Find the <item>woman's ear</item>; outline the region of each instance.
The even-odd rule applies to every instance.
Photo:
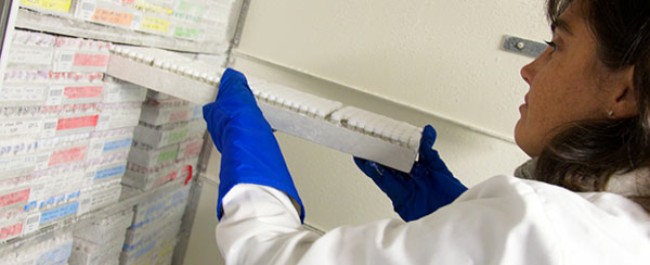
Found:
[[[631,66],[620,72],[620,78],[616,85],[612,95],[609,112],[610,118],[625,118],[634,116],[638,114],[637,101],[637,94],[634,85],[634,75],[635,67]]]

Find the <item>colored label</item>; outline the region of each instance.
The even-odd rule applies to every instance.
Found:
[[[107,152],[112,151],[118,149],[130,147],[132,143],[132,139],[130,138],[128,139],[120,140],[109,142],[108,142],[104,145],[103,152]]]
[[[152,251],[157,244],[157,240],[150,240],[152,241],[145,246],[140,249],[134,254],[133,258],[136,259],[145,254],[151,251]]]
[[[105,74],[99,72],[93,73],[89,73],[67,72],[49,72],[47,77],[51,80],[60,81],[83,82],[92,82],[102,80]]]
[[[95,180],[99,180],[115,176],[123,175],[126,171],[126,165],[121,165],[123,166],[120,166],[103,170],[97,172],[94,178]]]
[[[20,2],[23,6],[27,7],[38,8],[54,11],[61,12],[69,12],[71,4],[71,0],[21,0]]]
[[[60,207],[45,211],[41,214],[40,224],[41,223],[42,224],[59,219],[63,218],[64,217],[72,215],[76,213],[79,207],[79,202],[72,202],[72,203],[64,205]]]
[[[29,188],[0,196],[0,208],[11,205],[13,205],[20,202],[25,202],[28,200],[30,192],[30,188]]]
[[[0,240],[9,239],[21,234],[23,229],[23,222],[11,225],[0,228]]]
[[[169,160],[175,160],[178,154],[178,149],[173,149],[175,150],[172,150],[160,153],[157,160],[158,163],[165,162]]]
[[[58,165],[83,160],[85,157],[87,148],[85,145],[80,147],[76,147],[69,149],[54,152],[50,158],[48,165],[49,167]]]
[[[63,118],[58,120],[56,129],[57,131],[64,130],[74,129],[86,127],[95,127],[98,121],[99,115],[92,115],[90,116],[79,117],[67,118]]]
[[[197,39],[198,38],[200,34],[200,30],[198,28],[184,27],[178,27],[178,26],[174,28],[174,37],[183,38],[193,39]]]
[[[174,112],[169,115],[169,122],[175,122],[187,120],[189,119],[189,112],[187,111],[176,111],[178,112]]]
[[[195,156],[200,154],[200,152],[202,149],[203,142],[201,141],[197,141],[188,144],[184,147],[183,156],[185,158],[187,158]]]
[[[81,87],[65,87],[64,92],[65,97],[71,99],[88,98],[94,98],[99,97],[102,95],[103,87],[101,86],[83,86]]]
[[[168,182],[172,181],[176,179],[178,175],[178,173],[175,169],[174,171],[156,180],[156,181],[153,186],[156,187],[158,187]]]
[[[167,143],[171,143],[178,142],[184,140],[187,136],[189,132],[190,131],[186,128],[178,131],[172,131],[169,135],[167,141]]]
[[[204,3],[198,3],[195,1],[185,1],[181,0],[176,6],[174,10],[174,17],[181,20],[190,21],[195,23],[193,24],[199,24],[203,19],[205,13],[207,9]]]
[[[174,11],[170,8],[152,4],[145,1],[136,1],[134,6],[135,8],[144,12],[148,12],[164,14],[171,15]]]
[[[109,54],[76,54],[74,57],[74,65],[77,66],[84,66],[103,67],[108,65],[109,58]]]
[[[98,22],[129,27],[133,19],[133,14],[128,13],[124,13],[106,9],[96,9],[91,19],[94,21]]]
[[[147,16],[148,17],[144,17],[141,23],[141,29],[163,33],[165,33],[169,32],[171,24],[169,20],[159,18],[155,17],[151,17]]]

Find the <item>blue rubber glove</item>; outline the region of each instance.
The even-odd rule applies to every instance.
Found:
[[[227,69],[222,75],[217,96],[215,102],[203,106],[203,114],[206,121],[208,130],[216,147],[221,154],[220,182],[219,187],[217,209],[217,217],[221,220],[222,212],[222,198],[235,185],[244,183],[268,186],[284,192],[300,205],[300,219],[304,222],[304,208],[291,177],[276,139],[273,134],[272,129],[260,110],[243,74],[232,69]]]
[[[436,132],[430,124],[424,128],[419,148],[419,161],[415,163],[411,170],[410,175],[379,164],[375,162],[354,157],[354,161],[361,170],[374,181],[379,188],[391,199],[394,209],[404,221],[411,221],[427,215],[452,202],[467,189],[460,181],[453,176],[439,156],[437,151],[432,148],[436,138]]]

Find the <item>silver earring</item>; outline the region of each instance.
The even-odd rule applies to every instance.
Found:
[[[609,110],[607,114],[608,116],[609,117],[613,117],[614,113],[613,110]]]

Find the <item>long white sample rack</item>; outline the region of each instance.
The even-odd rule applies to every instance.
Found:
[[[419,127],[368,111],[316,96],[281,85],[250,77],[249,84],[266,118],[274,129],[301,138],[359,157],[375,161],[401,171],[408,173],[416,159],[421,133]],[[112,47],[107,74],[126,81],[198,104],[207,104],[214,100],[217,92],[218,80],[223,70],[200,61],[180,54],[157,49],[123,46]]]

